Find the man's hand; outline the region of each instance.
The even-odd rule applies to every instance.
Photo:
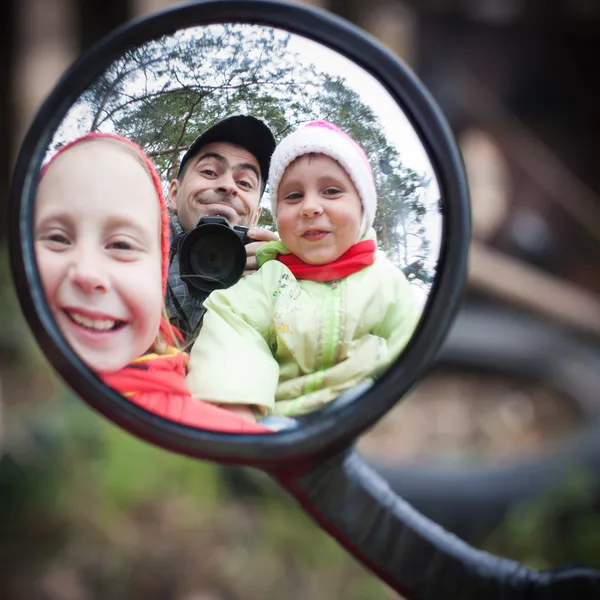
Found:
[[[255,228],[249,230],[247,234],[250,238],[257,241],[250,243],[245,246],[247,256],[246,267],[243,273],[243,277],[249,275],[256,271],[258,267],[257,263],[256,254],[257,250],[266,242],[279,240],[278,234],[269,230],[261,228]]]

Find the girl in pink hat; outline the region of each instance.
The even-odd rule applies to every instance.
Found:
[[[257,254],[260,270],[228,289],[212,293],[205,304],[207,310],[200,335],[192,350],[187,382],[193,397],[223,405],[252,420],[272,414],[290,416],[313,412],[337,397],[341,392],[374,377],[400,355],[422,315],[403,273],[376,249],[375,233],[372,227],[378,202],[373,173],[365,152],[352,138],[332,124],[320,121],[304,126],[280,141],[271,160],[269,185],[271,205],[281,241],[267,243]]]
[[[135,403],[161,416],[187,425],[230,432],[261,433],[269,430],[213,405],[192,399],[184,381],[189,357],[177,347],[178,332],[171,327],[165,316],[164,301],[169,255],[169,220],[160,182],[154,167],[139,146],[120,136],[95,133],[80,138],[62,148],[42,170],[36,201],[35,220],[35,244],[36,258],[47,301],[64,337],[81,359],[107,384]]]

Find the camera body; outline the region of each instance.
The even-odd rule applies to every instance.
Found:
[[[247,234],[249,228],[242,226],[230,226],[225,217],[215,216],[213,217],[202,217],[194,229],[182,235],[178,244],[178,254],[181,279],[187,284],[190,293],[200,293],[204,295],[218,289],[224,289],[233,285],[239,280],[243,273],[246,263],[246,256],[245,245],[253,241]]]

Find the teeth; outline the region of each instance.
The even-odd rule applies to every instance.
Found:
[[[115,320],[103,319],[92,319],[84,316],[78,313],[70,312],[69,315],[73,321],[87,328],[99,331],[106,331],[110,330],[115,327],[116,322]]]

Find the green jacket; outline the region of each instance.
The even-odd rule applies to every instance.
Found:
[[[255,405],[264,414],[298,415],[314,411],[333,400],[343,391],[385,369],[403,351],[423,312],[412,296],[411,287],[401,271],[379,251],[373,265],[343,279],[325,283],[306,280],[296,280],[288,268],[277,260],[269,260],[278,254],[281,243],[266,244],[258,259],[268,260],[259,270],[228,289],[211,293],[204,305],[207,310],[200,334],[193,347],[186,381],[193,397],[210,402]]]

